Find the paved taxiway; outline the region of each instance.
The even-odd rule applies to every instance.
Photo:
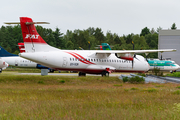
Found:
[[[78,73],[48,73],[48,75],[56,75],[59,76],[57,75],[62,76],[78,76]],[[41,75],[41,73],[17,73],[20,75]],[[112,77],[117,76],[118,77],[122,74],[120,73],[112,73],[114,74],[109,74],[110,78],[112,75]],[[90,74],[86,74],[86,76],[102,76],[100,75]]]

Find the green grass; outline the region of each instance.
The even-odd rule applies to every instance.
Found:
[[[180,77],[180,72],[172,72],[174,73],[167,74],[167,76]]]
[[[0,76],[0,119],[66,119],[76,119],[74,120],[85,119],[89,120],[96,119],[101,119],[105,120],[114,119],[124,119],[131,120],[144,119],[142,120],[151,119],[164,119],[168,120],[180,118],[180,102],[179,100],[180,96],[178,88],[179,84],[165,83],[162,88],[156,86],[162,86],[161,84],[136,84],[124,83],[116,77],[99,77],[95,76],[79,77],[69,76],[71,77],[53,76],[11,75],[11,73],[2,73]]]

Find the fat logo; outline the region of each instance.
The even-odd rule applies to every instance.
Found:
[[[39,35],[30,34],[26,34],[25,40],[26,39],[30,38],[33,39],[38,39]]]

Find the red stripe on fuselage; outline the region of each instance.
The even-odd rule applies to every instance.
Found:
[[[72,52],[73,53],[81,58],[86,60],[85,58],[80,55],[76,53]],[[87,62],[90,64],[95,64],[91,62],[87,60]]]
[[[82,56],[80,57],[80,55],[76,53],[73,52],[65,52],[73,56],[73,57],[75,57],[76,59],[79,59],[79,61],[86,64],[95,64],[87,60],[86,62],[86,59],[83,57]],[[83,61],[83,58],[85,61]],[[77,56],[76,56],[77,55]],[[80,58],[79,57],[80,57]]]

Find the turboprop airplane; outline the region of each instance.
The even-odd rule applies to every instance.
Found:
[[[34,24],[44,24],[48,22],[33,22],[31,18],[25,17],[20,17],[20,21],[22,32],[25,48],[26,53],[19,53],[19,56],[30,60],[38,63],[45,66],[52,68],[56,70],[73,71],[79,71],[79,76],[85,76],[87,72],[88,73],[93,74],[101,74],[102,76],[106,76],[110,74],[108,73],[115,72],[145,72],[149,70],[149,65],[146,60],[142,56],[138,55],[136,55],[136,53],[140,53],[161,52],[176,51],[175,49],[153,50],[112,50],[108,51],[96,50],[61,50],[57,48],[51,46],[47,44],[37,32]],[[5,23],[8,24],[19,24],[18,22],[14,23],[10,22],[12,23]]]

